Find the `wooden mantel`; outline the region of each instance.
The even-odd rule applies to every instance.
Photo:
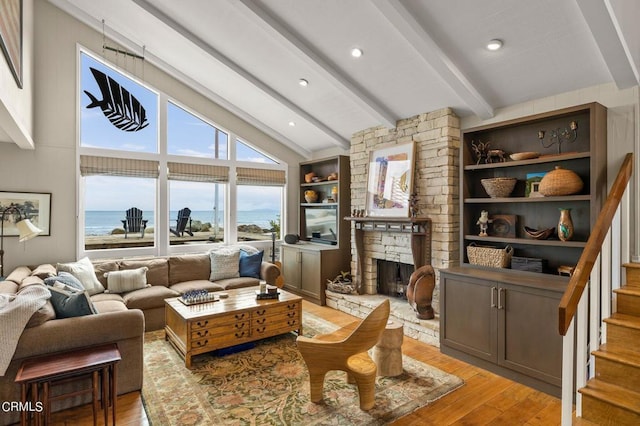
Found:
[[[364,269],[364,231],[391,232],[406,233],[411,234],[411,249],[413,260],[414,270],[426,264],[431,264],[431,220],[428,218],[394,218],[372,217],[345,217],[344,220],[354,222],[355,228],[356,268],[357,269],[355,278],[358,292],[362,293],[362,272]]]

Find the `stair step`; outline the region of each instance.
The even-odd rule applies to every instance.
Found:
[[[624,286],[621,288],[613,290],[617,295],[617,312],[624,314],[632,315],[640,317],[640,287]]]
[[[582,395],[582,417],[590,421],[603,425],[636,425],[640,424],[640,393],[629,390],[616,385],[607,383],[597,379],[590,379],[585,387],[579,390]]]
[[[607,342],[609,349],[614,351],[621,350],[627,350],[640,353],[640,317],[619,313],[614,313],[611,317],[603,320],[607,323]]]
[[[595,374],[597,379],[609,383],[615,384],[631,390],[638,390],[640,382],[640,356],[636,353],[621,349],[610,349],[608,345],[604,344],[596,351],[592,353],[595,357]]]
[[[622,266],[626,268],[626,284],[630,286],[640,287],[640,263],[626,263]]]

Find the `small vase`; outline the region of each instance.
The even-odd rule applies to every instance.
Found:
[[[570,212],[571,212],[571,209],[560,208],[560,216],[557,230],[559,239],[562,241],[568,241],[572,239],[574,231],[574,228]]]

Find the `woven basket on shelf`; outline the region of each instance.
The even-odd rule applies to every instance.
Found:
[[[491,198],[495,198],[508,197],[513,190],[517,181],[517,178],[501,177],[481,179],[481,184],[485,189],[487,193]]]
[[[507,268],[510,266],[513,253],[513,248],[509,245],[502,249],[494,247],[478,246],[473,242],[467,246],[467,254],[470,264],[498,268]]]
[[[580,177],[573,171],[556,166],[554,170],[546,173],[540,182],[539,187],[539,192],[545,196],[560,196],[576,194],[580,192],[584,185]]]

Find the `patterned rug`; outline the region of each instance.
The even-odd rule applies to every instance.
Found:
[[[324,403],[312,404],[309,399],[309,384],[306,366],[295,345],[296,336],[292,333],[256,342],[255,348],[229,355],[205,354],[192,358],[192,370],[185,369],[183,360],[164,338],[164,330],[145,334],[144,355],[144,384],[142,393],[147,416],[153,426],[172,425],[384,425],[434,401],[461,386],[464,380],[403,355],[404,373],[396,377],[378,377],[376,385],[376,406],[370,411],[360,411],[357,388],[346,382],[346,373],[336,371],[326,374],[324,389]],[[310,336],[335,330],[336,326],[309,313],[303,313],[303,333]]]

